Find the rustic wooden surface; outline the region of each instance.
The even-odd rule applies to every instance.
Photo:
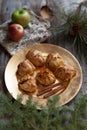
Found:
[[[13,11],[17,9],[21,9],[23,7],[27,7],[33,9],[38,15],[40,10],[41,4],[43,4],[43,5],[47,3],[45,2],[47,1],[43,0],[46,1],[44,2],[41,0],[36,0],[36,3],[35,0],[0,0],[0,24],[4,22],[9,19],[10,19],[10,17]],[[51,42],[50,43],[59,45],[65,48],[71,52],[79,61],[83,71],[83,82],[82,87],[79,93],[76,97],[78,97],[78,95],[85,94],[87,94],[87,56],[83,57],[81,61],[78,56],[76,51],[75,50],[70,44],[65,42],[66,41],[61,41],[60,38],[57,42],[54,38],[50,37],[52,38],[49,38],[47,42]],[[0,47],[0,92],[5,93],[3,92],[7,92],[6,87],[4,81],[4,74],[5,68],[7,63],[10,58],[10,56],[1,45]],[[55,4],[51,1],[53,0],[48,0],[47,4],[50,6],[52,8],[53,5],[51,4]],[[56,18],[53,19],[54,23],[56,23],[56,19],[55,21]],[[53,12],[55,13],[55,8],[53,8]],[[58,1],[56,0],[54,1],[58,3]],[[73,99],[71,103],[75,101]],[[59,0],[60,3],[61,0]]]

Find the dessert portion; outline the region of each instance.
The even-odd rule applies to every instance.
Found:
[[[49,69],[45,68],[44,68],[42,72],[38,72],[36,76],[37,85],[38,84],[43,85],[45,87],[54,83],[56,80],[55,76],[53,74]]]
[[[18,67],[17,74],[21,76],[23,76],[27,74],[32,75],[34,72],[35,68],[33,64],[28,60],[27,59],[25,60],[18,65]]]
[[[74,70],[74,68],[66,64],[63,64],[61,65],[57,68],[56,69],[54,73],[55,77],[58,79],[60,80],[58,81],[64,81],[62,82],[66,81],[70,81],[76,74],[76,70]]]
[[[70,82],[76,75],[76,71],[72,66],[67,64],[59,53],[53,53],[45,54],[37,50],[32,49],[30,50],[29,50],[25,57],[26,59],[18,65],[18,68],[16,74],[18,82],[18,87],[20,91],[22,91],[23,94],[29,94],[27,95],[34,94],[38,96],[38,97],[41,96],[41,98],[47,98],[55,94],[59,94],[63,92],[68,86]]]
[[[22,80],[18,83],[19,89],[20,90],[24,93],[29,94],[31,94],[35,92],[37,87],[34,79],[28,78],[30,79],[24,80]]]
[[[31,77],[34,73],[35,68],[33,64],[27,59],[26,59],[18,65],[18,68],[16,74],[16,78],[17,76],[19,90],[23,92],[24,93],[28,94],[33,93],[36,91],[36,85],[34,81]]]
[[[76,70],[71,66],[66,63],[58,53],[54,54],[49,54],[47,57],[46,62],[46,66],[53,72],[55,76],[59,81],[64,81],[62,82],[66,81],[70,81],[76,74]]]
[[[49,54],[48,55],[46,61],[46,65],[50,70],[55,71],[55,69],[63,64],[64,64],[64,60],[62,58],[59,54],[60,53],[51,53]]]
[[[43,66],[45,63],[45,58],[42,53],[43,52],[41,52],[37,50],[32,49],[30,50],[29,50],[26,56],[27,59],[29,60],[37,67]]]

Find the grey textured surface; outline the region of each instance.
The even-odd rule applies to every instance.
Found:
[[[0,0],[0,23],[2,23],[8,20],[8,18],[9,20],[12,13],[15,9],[19,9],[23,7],[28,7],[32,9],[38,14],[39,14],[40,9],[42,5],[46,4],[51,8],[49,9],[53,10],[54,16],[56,16],[56,11],[57,13],[58,8],[55,8],[55,3],[57,3],[58,7],[60,7],[61,9],[62,3],[63,5],[65,1],[65,4],[68,4],[63,6],[65,6],[69,7],[71,0],[48,0],[47,2],[44,0],[36,0],[36,3],[35,0]],[[87,56],[83,57],[81,61],[78,56],[76,50],[75,52],[75,48],[73,48],[70,44],[65,42],[65,41],[58,40],[58,42],[56,42],[52,37],[50,38],[49,38],[47,42],[51,42],[50,43],[59,45],[65,48],[71,52],[78,60],[82,68],[83,74],[83,82],[82,87],[78,95],[76,96],[77,98],[75,98],[76,100],[78,97],[79,95],[83,94],[87,94]],[[6,89],[4,81],[4,74],[5,68],[7,63],[10,58],[10,56],[1,45],[0,47],[0,92],[6,92]],[[56,20],[56,17],[52,17],[54,18],[52,19],[54,22],[55,23],[60,22]],[[73,101],[75,100],[73,99],[70,104],[72,104],[72,102],[75,102]],[[81,1],[83,0],[78,0],[77,3]],[[59,6],[59,2],[61,5],[61,6]],[[75,0],[72,1],[75,2]]]

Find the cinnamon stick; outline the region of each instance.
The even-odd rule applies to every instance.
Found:
[[[62,93],[65,89],[67,87],[60,86],[62,87],[59,87],[47,93],[42,97],[44,98],[48,98],[48,97],[53,95],[57,93],[58,91],[59,93],[58,94]]]
[[[48,92],[52,91],[52,88],[56,87],[60,85],[60,83],[55,83],[57,84],[54,84],[45,88],[40,89],[38,92],[37,96],[40,96]]]
[[[49,86],[43,88],[38,91],[38,93],[39,93],[48,89],[51,89],[60,85],[62,83],[55,83],[57,84],[53,84]]]
[[[47,88],[49,89],[46,89],[42,91],[38,92],[37,96],[40,96],[48,92],[52,91],[52,88]]]
[[[41,95],[54,91],[52,90],[53,88],[49,88],[47,89],[46,89],[42,91],[38,92],[37,96],[41,96]],[[56,88],[61,89],[61,86],[55,86]],[[55,90],[56,89],[54,89],[54,90]]]

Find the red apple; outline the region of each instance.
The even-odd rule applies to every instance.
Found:
[[[11,40],[15,42],[17,42],[22,38],[24,34],[24,30],[22,26],[19,24],[11,24],[10,26],[9,24],[8,31],[8,35]]]

